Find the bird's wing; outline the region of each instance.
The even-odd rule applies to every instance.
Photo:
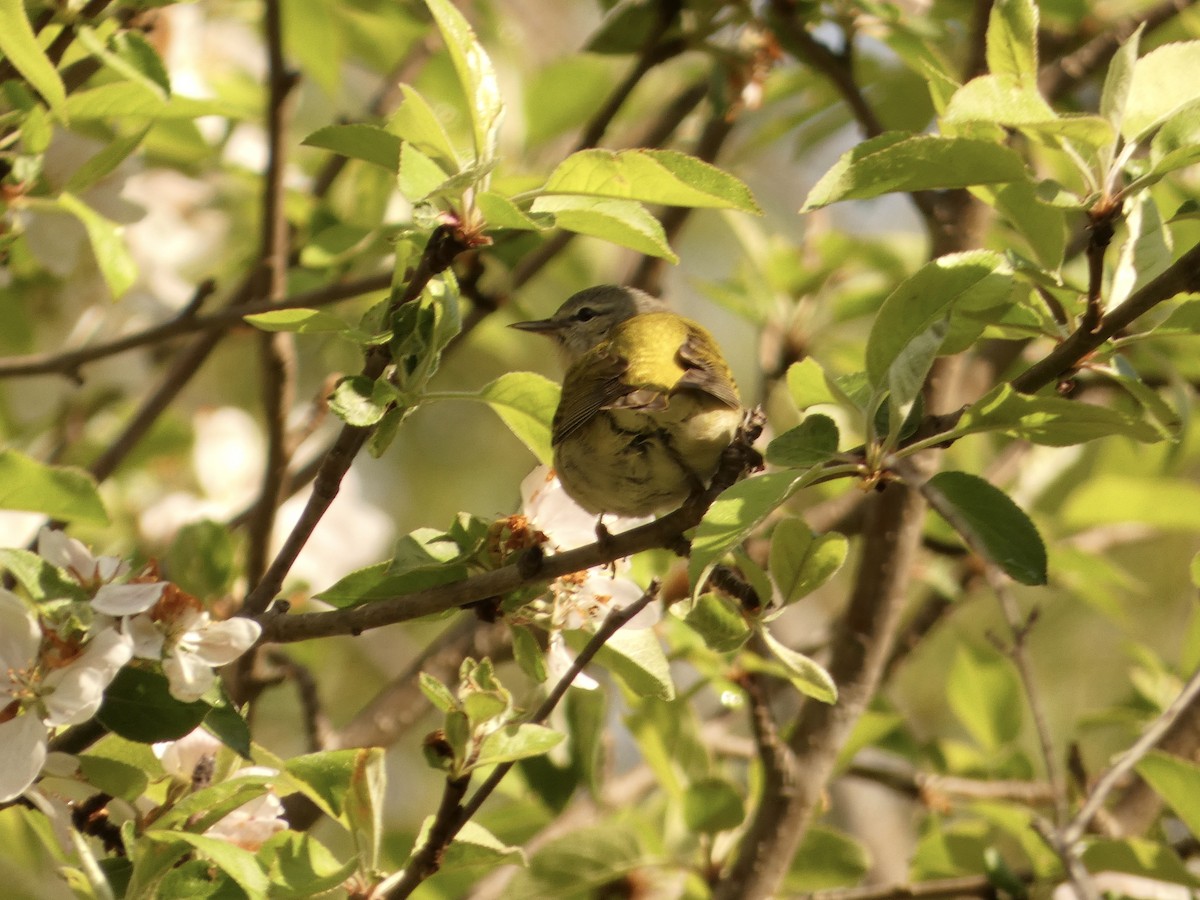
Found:
[[[714,341],[708,333],[696,327],[689,327],[687,335],[677,352],[677,359],[685,372],[672,388],[672,393],[685,389],[697,390],[709,395],[733,409],[741,408],[741,402],[731,373]]]
[[[626,383],[623,378],[629,367],[627,361],[622,357],[605,352],[606,348],[601,345],[586,354],[569,369],[564,380],[561,399],[552,423],[552,444],[557,445],[589,422],[602,410],[617,405],[635,391],[634,387]]]

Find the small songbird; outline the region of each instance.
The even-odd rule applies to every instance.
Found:
[[[590,513],[642,516],[678,507],[693,492],[708,485],[743,418],[742,404],[729,367],[712,335],[700,325],[669,310],[664,303],[637,289],[604,284],[574,294],[548,319],[514,323],[512,327],[554,337],[564,352],[568,366],[552,427],[553,465],[567,494]]]

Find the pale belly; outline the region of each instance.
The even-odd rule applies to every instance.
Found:
[[[741,420],[741,411],[721,408],[693,412],[684,425],[663,416],[629,410],[611,410],[602,412],[569,439],[555,447],[554,466],[568,495],[589,512],[641,516],[676,508],[695,490],[706,487],[714,474],[724,449],[729,445]]]

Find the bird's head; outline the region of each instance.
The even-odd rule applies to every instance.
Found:
[[[638,314],[666,310],[666,305],[661,301],[635,288],[613,285],[602,285],[586,289],[572,296],[549,318],[513,323],[511,327],[530,332],[545,334],[554,338],[562,348],[569,362],[573,362],[589,350],[608,338],[618,324]]]

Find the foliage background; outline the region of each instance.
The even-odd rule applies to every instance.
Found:
[[[560,372],[547,348],[504,326],[548,314],[569,294],[592,283],[634,281],[656,289],[719,336],[748,402],[766,406],[769,440],[801,422],[785,373],[804,358],[839,376],[858,371],[885,298],[934,255],[983,247],[1009,254],[1025,292],[1003,324],[971,340],[960,369],[938,362],[932,376],[955,382],[939,413],[970,403],[1050,350],[1054,301],[1064,310],[1059,340],[1086,317],[1088,218],[1116,224],[1099,293],[1148,282],[1196,245],[1196,170],[1182,165],[1149,189],[1137,230],[1082,181],[1062,143],[991,110],[993,122],[959,127],[1021,154],[1033,184],[1057,181],[1078,196],[1055,204],[1026,199],[990,216],[988,188],[969,199],[958,183],[899,181],[922,200],[860,184],[843,202],[797,214],[821,176],[866,133],[930,130],[957,82],[982,73],[988,15],[1021,20],[1021,3],[522,3],[458,3],[495,65],[505,110],[493,185],[511,197],[536,188],[576,146],[667,146],[710,159],[748,184],[763,213],[656,207],[680,264],[673,268],[599,238],[505,230],[455,262],[465,324],[417,408],[379,460],[360,452],[338,499],[297,561],[284,593],[299,606],[352,570],[388,558],[393,540],[420,527],[446,528],[460,510],[490,520],[512,513],[533,457],[484,403],[443,397],[477,390],[508,371]],[[350,325],[387,294],[394,242],[412,237],[413,262],[435,220],[381,166],[332,154],[310,136],[338,122],[386,122],[407,83],[426,97],[458,148],[471,144],[471,122],[455,69],[422,4],[366,1],[90,3],[80,9],[23,4],[52,53],[56,34],[74,35],[55,62],[69,91],[60,116],[8,66],[5,84],[5,270],[0,291],[0,429],[6,445],[51,463],[93,468],[112,524],[76,523],[71,532],[102,551],[176,561],[233,552],[235,562],[198,575],[221,586],[208,599],[231,612],[269,559],[263,526],[281,543],[304,500],[282,502],[279,515],[173,552],[180,524],[206,518],[226,525],[256,503],[275,412],[302,438],[291,464],[303,472],[341,427],[323,406],[334,374],[360,371],[362,350],[336,333],[268,337],[231,319],[204,362],[187,366],[191,338],[157,341],[77,366],[60,354],[172,319],[218,309],[232,297],[277,298],[376,276],[375,288],[327,308]],[[1049,586],[1009,588],[1020,615],[1007,619],[983,572],[943,523],[929,519],[922,550],[897,586],[904,610],[897,652],[855,744],[874,745],[814,803],[821,818],[788,869],[785,891],[978,875],[965,894],[1031,878],[1042,892],[1067,878],[1055,851],[1032,832],[1029,808],[1053,821],[1054,809],[1022,798],[1056,794],[1062,830],[1095,776],[1167,706],[1200,660],[1200,629],[1189,563],[1197,548],[1194,321],[1178,296],[1179,328],[1097,358],[1157,393],[1174,411],[1151,438],[1129,422],[1101,440],[1033,446],[996,433],[964,438],[945,451],[940,467],[978,474],[1009,493],[1032,518],[1050,549]],[[409,665],[448,623],[438,619],[288,645],[279,683],[257,695],[250,715],[255,741],[284,759],[311,751],[308,723],[326,747],[389,744],[384,872],[402,868],[421,821],[436,808],[445,777],[427,767],[419,743],[439,721],[414,688]],[[705,893],[704,878],[735,856],[743,831],[689,828],[680,794],[652,792],[590,814],[583,788],[563,813],[544,768],[527,783],[515,772],[477,820],[518,846],[558,820],[596,825],[597,870],[630,891]],[[693,702],[655,709],[608,683],[605,746],[615,790],[633,783],[655,741],[634,739],[621,716],[641,709],[677,751],[657,764],[696,785],[703,770],[755,806],[764,776],[735,671],[694,649],[675,622],[660,628]],[[1190,3],[1040,3],[1038,86],[1060,114],[1096,112],[1116,45],[1145,22],[1140,51],[1196,38],[1200,19]],[[875,564],[861,511],[871,493],[835,480],[803,491],[786,510],[854,538],[846,567],[772,626],[788,645],[824,660],[850,596]],[[1191,885],[1181,866],[1196,844],[1176,818],[1156,818],[1127,834],[1109,823],[1084,860],[1093,872],[1120,868]],[[5,882],[34,897],[61,859],[42,845],[28,814],[0,812]],[[154,82],[166,72],[175,98],[149,114],[73,101],[100,86]],[[1162,409],[1085,370],[1074,385],[1078,397],[1151,424]],[[1194,44],[1176,78],[1185,154],[1197,144]],[[765,678],[763,706],[786,731],[801,700],[784,680]],[[160,384],[180,386],[135,443],[120,436]],[[1182,788],[1166,798],[1186,825],[1200,807],[1195,770],[1178,763]],[[472,868],[435,875],[422,896],[462,896],[482,874]],[[5,546],[21,546],[43,519],[36,513],[5,515]],[[468,652],[505,658],[503,630],[479,625]],[[842,428],[842,450],[864,441],[861,416],[826,408]],[[342,859],[354,851],[346,833],[324,821],[313,832]],[[562,896],[563,886],[535,866],[522,892]],[[283,69],[271,66],[263,18],[281,23]],[[538,688],[508,663],[501,676],[525,705]],[[383,728],[359,712],[380,691],[395,721]],[[89,235],[64,190],[106,218]],[[713,878],[724,897],[780,888]],[[706,719],[703,762],[683,758],[701,719]],[[1045,717],[1048,756],[1026,706],[1029,692]],[[609,122],[603,106],[627,77],[633,86]],[[639,564],[643,573],[679,571],[662,552]],[[111,170],[88,178],[86,160],[112,151]],[[272,134],[281,193],[270,191]],[[301,702],[311,677],[321,714]],[[951,218],[934,228],[926,215],[933,204]],[[23,5],[4,3],[0,13],[10,23]],[[263,108],[284,110],[274,132]],[[462,193],[440,205],[462,213]],[[1157,309],[1136,330],[1167,318]],[[749,551],[766,560],[763,537]]]

